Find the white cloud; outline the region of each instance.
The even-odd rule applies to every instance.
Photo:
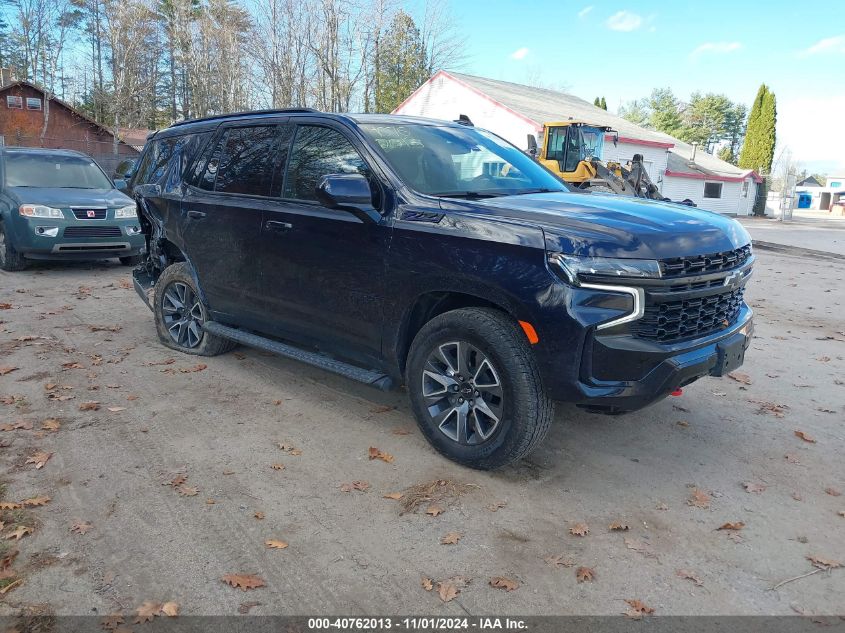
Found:
[[[529,49],[525,47],[521,47],[515,51],[510,55],[511,59],[518,60],[523,60],[529,53]]]
[[[585,7],[581,10],[577,14],[579,18],[583,18],[593,10],[593,5],[590,5]]]
[[[690,54],[690,58],[696,58],[706,53],[727,54],[738,50],[743,46],[738,42],[706,42],[695,48]]]
[[[841,124],[841,114],[845,109],[845,93],[820,97],[802,97],[777,101],[777,134],[778,148],[788,146],[796,159],[805,162],[827,161],[845,168],[845,160],[842,150],[845,145],[845,128]]]
[[[800,52],[799,56],[804,57],[822,53],[845,53],[845,35],[840,35],[823,39],[806,49]]]
[[[627,11],[619,11],[608,18],[606,24],[609,29],[616,31],[629,32],[638,29],[643,23],[643,19],[640,15]]]

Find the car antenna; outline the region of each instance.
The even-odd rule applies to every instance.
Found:
[[[473,123],[468,116],[464,114],[460,114],[458,119],[453,122],[470,127],[474,127]]]

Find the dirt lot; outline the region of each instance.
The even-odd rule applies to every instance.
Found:
[[[252,614],[619,614],[629,598],[641,600],[658,614],[840,614],[845,612],[845,568],[818,570],[807,557],[845,562],[845,427],[845,324],[842,305],[845,264],[761,253],[749,297],[756,310],[756,337],[742,370],[751,380],[705,379],[645,411],[618,417],[596,416],[562,405],[545,447],[517,467],[491,474],[466,470],[439,457],[417,432],[403,393],[385,394],[248,348],[210,359],[178,355],[158,344],[151,315],[128,285],[128,270],[115,264],[40,266],[23,273],[0,275],[0,334],[0,372],[0,412],[0,435],[5,503],[50,496],[45,505],[2,510],[4,553],[19,549],[12,574],[0,572],[0,588],[23,579],[0,598],[0,616],[34,604],[58,614],[130,613],[145,601],[176,601],[183,614],[235,614],[243,603],[256,602]],[[435,479],[448,481],[434,492],[455,493],[402,514],[403,502],[383,497]],[[421,587],[422,576],[438,581],[457,575],[472,580],[448,603]],[[257,574],[267,585],[245,593],[220,581],[231,573]],[[492,576],[504,576],[520,584],[513,592],[489,586]],[[367,458],[370,446],[394,456],[393,463]],[[41,469],[27,459],[40,451],[53,454]],[[579,566],[594,569],[593,582],[576,582]],[[368,490],[343,492],[342,484],[368,481]],[[35,530],[17,541],[7,536],[21,525]],[[772,585],[816,569],[816,573],[771,590]],[[288,542],[287,549],[267,549],[268,538]],[[450,531],[461,534],[457,544],[439,544]],[[590,529],[584,537],[569,533],[581,522]],[[740,531],[716,528],[737,521],[745,524]],[[628,525],[628,531],[610,531],[613,521]],[[438,517],[425,513],[433,504],[444,510]],[[99,402],[98,410],[81,410],[89,400]]]

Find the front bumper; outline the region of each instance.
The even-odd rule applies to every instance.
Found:
[[[18,217],[13,223],[15,249],[27,259],[38,260],[65,260],[69,259],[86,260],[133,256],[142,253],[145,247],[144,234],[133,231],[137,227],[140,231],[138,219],[85,220],[30,218]]]

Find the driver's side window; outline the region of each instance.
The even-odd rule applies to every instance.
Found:
[[[335,129],[313,125],[298,126],[284,181],[283,197],[301,200],[316,201],[315,190],[322,176],[330,174],[346,174],[357,173],[362,175],[372,182],[372,174],[369,167],[348,139]]]

